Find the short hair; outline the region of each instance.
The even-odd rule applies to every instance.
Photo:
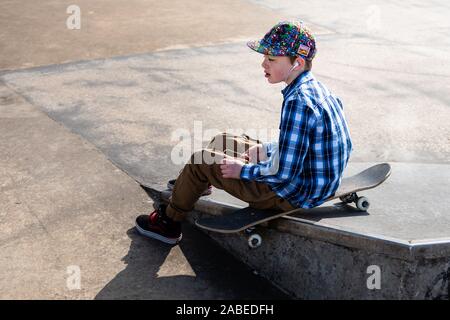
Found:
[[[308,60],[304,59],[305,63],[305,68],[304,66],[305,71],[308,71],[312,69],[312,60]],[[297,58],[297,56],[289,56],[291,63],[291,65],[292,63],[293,65]]]

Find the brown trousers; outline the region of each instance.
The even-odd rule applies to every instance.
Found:
[[[222,189],[233,196],[248,203],[250,207],[261,209],[273,209],[283,211],[293,210],[294,208],[290,203],[274,193],[267,184],[253,181],[245,181],[238,179],[223,178],[221,172],[219,163],[224,154],[238,158],[251,147],[261,142],[257,141],[246,136],[235,136],[225,133],[221,133],[213,138],[206,149],[194,153],[177,178],[173,191],[169,205],[166,212],[168,216],[177,221],[183,220],[188,212],[193,210],[195,204],[203,192],[207,189],[209,184],[219,189]]]

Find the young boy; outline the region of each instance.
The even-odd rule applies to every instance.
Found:
[[[316,50],[315,40],[310,31],[300,22],[281,22],[276,25],[259,41],[253,41],[246,44],[252,49],[264,55],[262,66],[269,84],[284,82],[288,85],[281,91],[284,99],[281,112],[280,132],[278,141],[270,143],[261,143],[246,136],[233,136],[225,133],[215,136],[207,148],[193,154],[176,180],[169,206],[161,206],[151,214],[139,216],[136,220],[136,227],[140,234],[171,244],[177,243],[182,237],[179,221],[185,218],[186,214],[193,209],[195,203],[210,185],[223,190],[257,208],[287,211],[297,208],[310,208],[320,205],[337,190],[352,149],[352,144],[341,101],[313,76],[311,69]],[[207,159],[221,160],[212,162]]]

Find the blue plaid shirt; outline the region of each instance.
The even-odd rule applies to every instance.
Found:
[[[268,159],[257,164],[245,164],[241,172],[241,179],[248,181],[255,181],[267,183],[276,194],[287,200],[295,207],[310,208],[320,205],[329,197],[335,193],[341,181],[343,172],[348,162],[352,147],[350,135],[343,111],[343,106],[339,98],[333,95],[323,84],[316,80],[309,70],[300,75],[289,85],[282,92],[284,98],[281,116],[279,142],[265,143]]]

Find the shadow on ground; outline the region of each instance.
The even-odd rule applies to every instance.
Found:
[[[275,288],[266,280],[256,275],[249,269],[216,244],[208,237],[188,223],[183,223],[183,230],[184,240],[177,246],[170,246],[151,239],[142,238],[133,227],[126,232],[131,240],[131,245],[128,253],[123,259],[127,267],[115,276],[97,295],[94,299],[233,299],[291,299],[287,295]],[[182,251],[187,261],[171,261],[175,255],[171,255],[172,250]],[[188,264],[193,271],[183,275],[178,274],[177,265]],[[201,251],[213,253],[208,256],[202,256]],[[190,296],[194,289],[196,296]],[[198,250],[198,246],[204,248],[204,250]],[[161,259],[155,262],[155,258]]]

